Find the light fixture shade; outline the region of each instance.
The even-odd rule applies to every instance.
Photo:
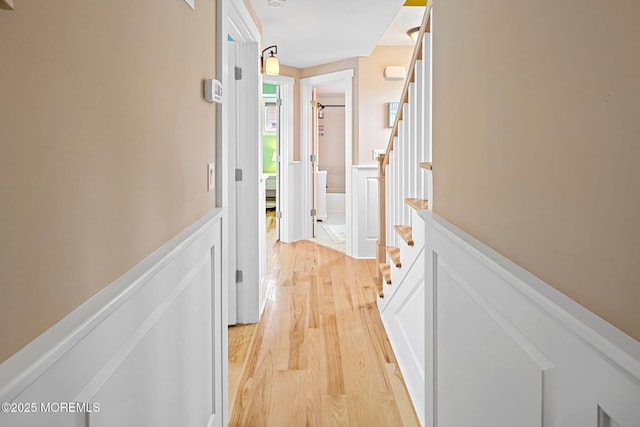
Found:
[[[278,58],[272,55],[268,57],[265,59],[264,68],[264,73],[268,75],[279,75],[279,63]]]

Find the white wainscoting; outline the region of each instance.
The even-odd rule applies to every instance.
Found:
[[[640,343],[628,336],[513,263],[432,213],[425,212],[420,214],[426,221],[425,274],[425,361],[427,426],[452,427],[542,426],[547,427],[640,427]]]
[[[35,403],[38,412],[24,414],[0,413],[0,426],[154,426],[226,426],[228,400],[227,391],[227,339],[226,288],[223,284],[223,266],[220,259],[224,250],[221,239],[225,211],[217,210],[207,215],[133,268],[6,361],[0,365],[0,402]],[[53,403],[52,409],[65,402],[79,402],[99,405],[99,411],[44,413],[40,404]]]
[[[308,212],[305,212],[304,194],[305,170],[303,163],[299,161],[289,163],[284,169],[287,168],[286,177],[286,182],[281,179],[281,190],[286,194],[282,200],[281,208],[283,217],[281,221],[281,231],[280,240],[284,243],[291,243],[305,238],[306,225],[306,221],[311,222],[311,218]]]
[[[351,170],[352,176],[352,188],[351,201],[352,222],[351,226],[352,256],[355,258],[375,258],[377,245],[379,221],[378,206],[378,170],[377,166],[361,166],[353,166]]]
[[[424,268],[423,245],[411,263],[403,263],[402,269],[407,271],[399,281],[392,280],[392,285],[384,284],[384,298],[378,298],[378,304],[384,326],[395,354],[404,379],[420,422],[424,425],[425,419],[425,308],[424,283]]]

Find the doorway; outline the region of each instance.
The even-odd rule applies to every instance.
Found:
[[[316,202],[315,231],[312,239],[318,243],[346,253],[346,211],[345,184],[346,172],[345,149],[345,82],[339,82],[322,85],[315,87],[317,104],[316,113],[317,125],[314,130],[316,143],[317,163],[315,197]]]
[[[324,239],[328,240],[328,245],[344,251],[348,256],[353,256],[353,239],[351,198],[352,194],[351,184],[353,119],[353,97],[352,93],[353,69],[301,79],[301,151],[305,166],[304,200],[305,204],[303,219],[306,238]],[[330,124],[328,118],[333,118],[334,122]],[[343,138],[336,137],[342,131]],[[343,121],[334,121],[340,117]]]

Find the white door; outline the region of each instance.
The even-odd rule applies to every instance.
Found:
[[[233,70],[234,81],[235,109],[234,118],[236,139],[235,148],[235,208],[236,225],[235,229],[236,245],[236,323],[254,323],[258,321],[266,297],[266,286],[263,273],[265,259],[260,250],[264,243],[261,239],[265,218],[264,209],[260,209],[262,201],[260,187],[262,176],[262,160],[260,114],[260,84],[258,64],[259,52],[257,43],[234,43],[236,47],[236,63]]]

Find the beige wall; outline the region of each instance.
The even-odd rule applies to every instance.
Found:
[[[345,193],[345,107],[327,107],[323,109],[324,117],[317,122],[324,127],[319,138],[318,151],[318,159],[320,170],[327,170],[327,180],[326,184],[328,193]],[[344,95],[338,96],[318,95],[318,102],[324,105],[344,105],[345,100]]]
[[[470,0],[435,3],[434,38],[434,137],[435,211],[635,338],[640,340],[640,170],[637,163],[640,156],[640,54],[640,9],[635,2],[611,1],[604,7],[594,0],[579,2],[491,0],[480,2]]]
[[[391,65],[399,65],[409,67],[413,52],[413,46],[377,46],[369,57],[359,58],[359,144],[354,154],[358,164],[373,165],[378,163],[372,157],[372,150],[376,148],[381,149],[386,149],[392,129],[387,126],[387,102],[399,102],[404,85],[404,80],[392,81],[384,79],[384,67]]]
[[[280,67],[280,75],[286,76],[294,78],[294,125],[293,123],[294,132],[293,161],[300,161],[300,83],[301,70],[297,68],[288,66],[281,64]]]
[[[214,196],[206,191],[206,166],[215,156],[214,106],[202,99],[202,79],[215,75],[215,0],[198,0],[195,12],[181,0],[92,2],[69,0],[62,5],[56,2],[19,2],[14,12],[0,11],[0,280],[0,363],[214,207]]]

